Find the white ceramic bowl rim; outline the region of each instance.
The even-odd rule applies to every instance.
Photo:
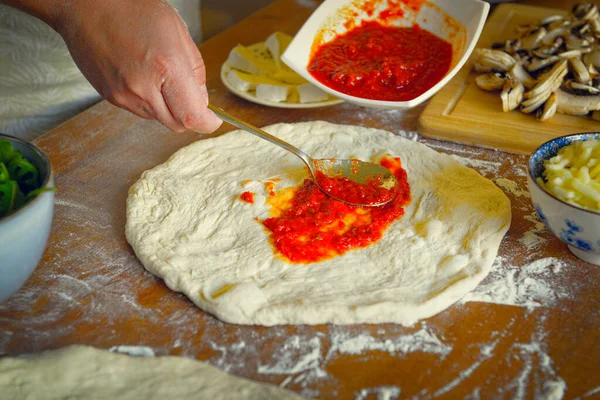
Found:
[[[44,167],[46,171],[45,178],[41,187],[47,187],[53,175],[53,173],[49,159],[45,153],[41,149],[35,145],[31,143],[7,134],[0,133],[0,139],[7,139],[13,142],[17,142],[30,148],[39,156],[42,161]],[[21,214],[25,212],[25,210],[32,207],[39,201],[41,196],[37,196],[32,200],[30,201],[13,213],[0,219],[0,224],[16,218]]]
[[[565,143],[557,147],[555,152],[551,155],[553,156],[562,148],[577,141],[584,141],[592,138],[596,139],[600,139],[600,132],[581,132],[558,137],[547,141],[541,145],[530,155],[528,163],[528,174],[537,187],[552,198],[557,201],[575,210],[582,211],[590,214],[591,215],[600,215],[600,211],[596,212],[582,207],[576,206],[557,197],[540,186],[533,172],[533,167],[536,161],[534,159],[536,155],[543,157],[537,154],[554,143],[558,141],[564,141]],[[544,161],[550,158],[546,156],[542,158]]]

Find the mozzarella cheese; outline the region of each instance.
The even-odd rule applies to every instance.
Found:
[[[286,101],[290,93],[290,87],[286,85],[260,84],[256,85],[256,97],[261,100],[272,102],[281,102]]]
[[[236,70],[230,70],[227,74],[228,81],[234,89],[241,91],[248,91],[256,89],[257,85],[261,84],[276,85],[281,85],[281,83],[276,80],[266,77],[253,75]]]
[[[307,82],[306,84],[298,86],[297,89],[300,103],[310,103],[324,101],[328,99],[328,94],[319,88]]]
[[[318,88],[312,85],[282,62],[280,57],[292,41],[292,37],[280,32],[275,32],[267,38],[266,42],[261,42],[248,46],[239,45],[230,51],[227,63],[231,70],[226,73],[225,78],[233,90],[246,92],[254,91],[258,100],[273,102],[308,103],[324,101],[328,99],[328,95]]]

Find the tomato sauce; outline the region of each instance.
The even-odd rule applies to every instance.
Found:
[[[320,171],[316,171],[316,179],[322,189],[330,195],[350,203],[365,204],[365,205],[383,203],[392,199],[396,193],[396,188],[388,189],[380,186],[382,185],[381,176],[370,180],[364,184],[360,184],[342,176],[329,177]]]
[[[413,99],[424,93],[442,79],[449,70],[452,59],[452,44],[417,26],[401,27],[384,25],[377,21],[367,21],[317,48],[313,53],[308,66],[309,73],[316,79],[325,85],[343,93],[357,97],[377,100],[398,101],[405,101]]]
[[[248,203],[253,204],[254,202],[254,195],[252,192],[246,191],[245,193],[244,191],[240,197],[241,199],[242,200]]]
[[[270,233],[272,242],[277,252],[290,262],[297,263],[310,263],[328,259],[354,249],[368,246],[378,241],[389,226],[404,214],[404,206],[410,202],[410,191],[406,171],[402,168],[400,158],[385,158],[379,163],[393,172],[398,181],[398,189],[393,201],[378,207],[356,207],[336,200],[322,192],[312,179],[306,179],[300,187],[294,189],[294,194],[282,193],[280,197],[285,198],[284,204],[277,210],[277,216],[264,220],[263,224]]]

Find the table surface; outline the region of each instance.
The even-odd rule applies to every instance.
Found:
[[[318,4],[310,0],[280,0],[200,46],[207,65],[211,102],[259,126],[280,122],[320,120],[381,128],[417,140],[441,152],[450,153],[498,184],[512,201],[513,221],[490,275],[472,294],[438,315],[409,327],[390,324],[338,326],[331,325],[258,327],[227,324],[196,308],[185,296],[170,291],[161,280],[146,272],[124,239],[126,192],[143,171],[161,163],[178,149],[202,137],[194,133],[174,134],[155,122],[142,120],[103,101],[37,140],[37,144],[48,153],[55,171],[58,190],[52,234],[42,262],[24,287],[0,307],[0,355],[16,355],[80,343],[105,348],[121,345],[149,346],[159,355],[180,355],[206,361],[230,373],[286,387],[307,397],[332,398],[537,398],[566,389],[565,398],[592,398],[600,394],[600,268],[579,261],[540,224],[530,203],[526,186],[526,157],[421,138],[414,133],[421,107],[405,112],[368,109],[348,104],[305,110],[276,109],[256,105],[231,95],[219,81],[219,69],[233,45],[262,41],[276,29],[293,35]],[[223,134],[233,128],[224,124],[216,134]]]

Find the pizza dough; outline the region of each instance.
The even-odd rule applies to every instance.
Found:
[[[393,223],[378,243],[326,261],[312,264],[290,264],[277,257],[260,221],[269,216],[269,207],[264,203],[269,191],[265,181],[275,182],[275,190],[299,184],[309,175],[301,161],[286,151],[243,131],[235,131],[219,137],[200,141],[180,150],[166,162],[148,171],[131,187],[127,203],[126,237],[145,268],[162,278],[172,290],[183,292],[199,307],[230,323],[269,325],[281,324],[360,323],[411,323],[444,310],[474,288],[488,273],[511,220],[510,202],[500,189],[473,170],[460,165],[450,156],[438,153],[422,144],[407,140],[381,130],[316,121],[296,124],[277,124],[264,129],[297,146],[316,158],[355,158],[378,162],[384,155],[399,156],[408,175],[412,196],[403,218]],[[244,191],[255,192],[255,204],[249,204],[239,199]]]
[[[84,346],[70,346],[62,349],[19,358],[0,358],[0,397],[7,399],[117,399],[121,400],[154,399],[234,399],[238,400],[289,399],[301,400],[300,396],[278,387],[232,376],[204,363],[181,357],[133,357]]]

